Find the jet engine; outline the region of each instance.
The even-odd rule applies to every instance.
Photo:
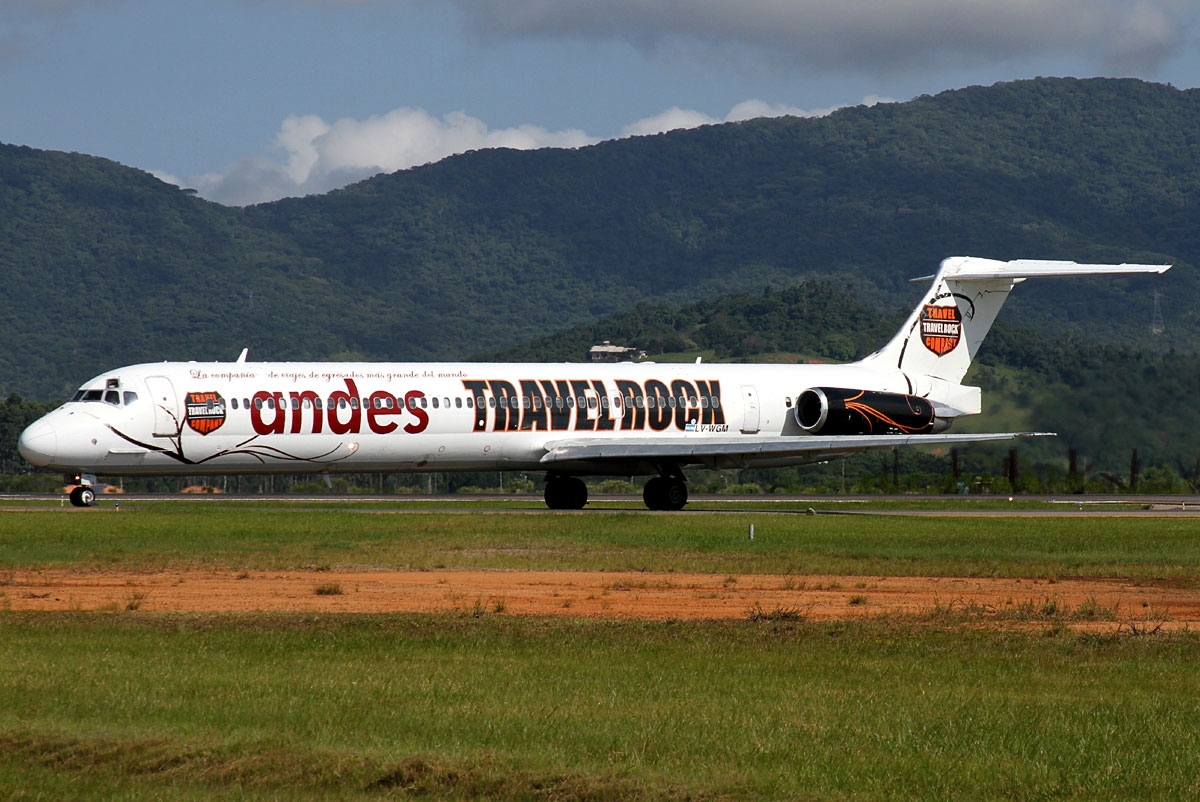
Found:
[[[904,394],[841,388],[808,388],[797,397],[793,412],[797,423],[806,431],[816,435],[926,434],[943,430],[949,426],[950,421],[936,418],[932,404],[928,399]]]

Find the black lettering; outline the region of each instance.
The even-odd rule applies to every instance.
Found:
[[[671,391],[676,400],[676,406],[674,420],[676,429],[685,430],[687,422],[695,423],[698,411],[690,407],[692,398],[696,395],[696,390],[691,384],[683,380],[674,380],[671,385]]]
[[[535,380],[521,380],[520,383],[522,395],[528,398],[530,406],[524,406],[520,427],[522,431],[540,430],[544,432],[548,430],[546,411],[541,398],[541,391]]]
[[[474,398],[475,416],[473,431],[477,432],[486,431],[487,418],[486,413],[486,402],[484,398],[484,394],[487,387],[487,383],[483,381],[470,381],[464,380],[463,384],[468,393]]]
[[[645,412],[642,406],[635,403],[635,399],[642,399],[642,389],[637,383],[627,380],[617,380],[616,383],[619,393],[622,397],[622,402],[624,409],[621,425],[621,430],[642,430],[645,426]]]
[[[501,380],[491,380],[488,387],[497,400],[493,430],[497,432],[509,430],[516,431],[519,427],[519,413],[515,412],[510,414],[510,408],[514,410],[518,408],[515,401],[517,397],[515,389],[511,383]]]
[[[550,419],[551,429],[555,431],[565,430],[569,428],[571,411],[564,401],[570,392],[568,382],[558,380],[556,388],[554,380],[542,380],[541,384],[546,391],[547,407]]]
[[[707,382],[697,381],[696,384],[700,395],[707,399],[707,406],[702,405],[702,415],[701,424],[724,424],[725,420],[720,401],[720,387],[718,381]]]
[[[615,429],[616,422],[611,416],[609,407],[610,399],[608,398],[606,389],[603,383],[598,380],[593,380],[592,384],[599,398],[599,409],[596,424],[596,429],[606,431]]]
[[[647,381],[645,387],[646,396],[652,400],[647,411],[647,422],[650,428],[655,431],[663,431],[671,425],[673,416],[672,412],[668,407],[667,402],[670,392],[663,382],[651,379]]]
[[[588,381],[570,381],[572,390],[576,397],[576,430],[595,430],[595,422],[590,416],[586,392],[591,388]]]

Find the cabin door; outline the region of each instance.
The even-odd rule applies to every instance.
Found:
[[[755,386],[740,386],[744,413],[743,422],[741,428],[742,433],[750,434],[757,433],[760,427],[760,412],[758,395]]]
[[[146,377],[146,384],[154,411],[154,424],[153,437],[171,437],[178,436],[182,430],[183,422],[179,414],[179,403],[173,386],[169,378],[158,376]]]

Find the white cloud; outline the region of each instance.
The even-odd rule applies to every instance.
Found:
[[[600,141],[577,129],[554,131],[532,125],[492,130],[482,121],[458,111],[438,119],[422,109],[402,108],[364,120],[340,119],[331,124],[316,115],[288,116],[282,123],[274,141],[275,158],[262,153],[242,159],[221,172],[181,179],[161,171],[153,173],[161,180],[179,186],[193,186],[204,198],[231,205],[245,205],[326,192],[380,173],[398,171],[476,149],[491,148],[532,149],[550,147],[567,148],[580,147]],[[622,130],[621,137],[648,135],[718,123],[779,116],[817,117],[836,109],[807,110],[787,105],[773,105],[757,99],[737,103],[723,119],[677,107],[632,123]],[[867,106],[891,100],[873,96],[863,100]]]
[[[242,159],[222,172],[191,178],[190,183],[202,196],[225,204],[242,205],[325,192],[382,172],[390,172],[436,161],[457,153],[484,148],[533,149],[547,147],[579,147],[596,141],[577,129],[554,131],[531,125],[492,130],[480,120],[458,111],[438,119],[422,109],[402,108],[364,120],[342,119],[329,123],[315,115],[291,116],[284,120],[273,144],[277,158],[261,154]]]
[[[392,172],[432,162],[467,151],[486,148],[536,149],[581,147],[600,141],[577,128],[554,132],[533,124],[492,130],[482,121],[459,111],[438,118],[421,109],[401,108],[365,120],[341,119],[331,124],[316,115],[290,116],[283,121],[273,143],[275,155],[259,154],[240,159],[223,171],[182,179],[160,170],[153,174],[167,183],[195,188],[204,198],[230,205],[245,205],[326,192],[380,173]],[[759,117],[798,116],[823,116],[834,109],[811,111],[785,105],[772,105],[756,99],[736,104],[723,119],[675,107],[625,126],[620,136],[637,136]],[[887,102],[871,97],[863,103]]]
[[[672,45],[750,48],[771,62],[785,61],[822,70],[883,72],[953,65],[1007,62],[1032,56],[1081,55],[1113,69],[1152,70],[1179,48],[1197,13],[1195,0],[973,0],[789,0],[653,0],[594,0],[587,2],[536,0],[441,0],[458,6],[473,31],[484,37],[571,37],[591,39],[622,39],[648,49]]]

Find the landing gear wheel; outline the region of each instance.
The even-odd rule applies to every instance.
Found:
[[[650,510],[676,511],[680,510],[686,505],[688,498],[687,488],[685,482],[677,478],[671,477],[656,476],[647,481],[643,494],[644,503]]]
[[[91,487],[85,486],[77,486],[70,493],[69,499],[71,504],[76,507],[89,507],[93,505],[95,501],[95,494]]]
[[[577,477],[563,476],[547,478],[544,496],[547,506],[552,509],[580,510],[586,505],[588,498],[587,488],[584,482]]]

